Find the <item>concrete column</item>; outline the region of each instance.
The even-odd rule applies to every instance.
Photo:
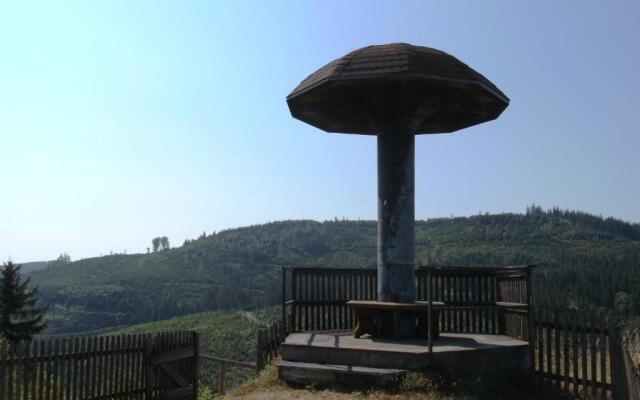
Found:
[[[415,174],[415,136],[411,130],[403,128],[395,128],[386,130],[377,136],[378,156],[378,235],[377,239],[378,255],[378,301],[411,302],[415,301]],[[400,328],[401,336],[407,337],[415,334],[415,320],[412,313],[404,313],[400,319]],[[392,324],[390,315],[385,315],[379,325],[383,331],[377,333],[383,337],[389,337]]]

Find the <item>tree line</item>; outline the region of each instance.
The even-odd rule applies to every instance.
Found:
[[[154,253],[158,252],[160,250],[167,250],[171,247],[170,246],[169,240],[167,236],[164,236],[160,237],[156,237],[152,239],[152,249]]]

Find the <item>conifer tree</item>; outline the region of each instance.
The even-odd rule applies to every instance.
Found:
[[[23,282],[21,282],[20,271],[21,265],[15,265],[10,261],[2,266],[4,267],[0,271],[0,336],[4,336],[8,341],[15,342],[22,340],[30,340],[34,334],[38,333],[45,329],[44,316],[47,309],[34,307],[37,301],[37,288],[32,289],[28,289],[30,278],[28,278]]]

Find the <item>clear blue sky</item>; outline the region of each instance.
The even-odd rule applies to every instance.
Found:
[[[443,49],[487,76],[511,98],[511,104],[498,120],[451,135],[419,136],[416,149],[416,214],[418,218],[497,212],[523,212],[532,201],[546,208],[559,206],[640,222],[640,137],[638,129],[640,101],[640,2],[636,1],[474,1],[294,2],[149,1],[3,2],[0,11],[0,257],[21,261],[50,259],[65,251],[75,259],[113,252],[143,252],[155,235],[167,235],[175,246],[202,232],[284,219],[376,218],[375,137],[326,134],[291,118],[284,97],[311,72],[347,52],[366,45],[401,41]]]

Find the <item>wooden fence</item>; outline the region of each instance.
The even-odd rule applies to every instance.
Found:
[[[214,362],[218,364],[218,394],[225,394],[225,379],[227,367],[230,366],[241,368],[254,370],[258,369],[257,364],[222,358],[208,354],[201,353],[199,356],[202,360]]]
[[[284,342],[287,334],[284,321],[280,320],[257,331],[256,365],[258,370],[262,369],[268,363],[277,355],[279,354],[279,350],[280,344]]]
[[[200,358],[206,361],[214,362],[218,364],[218,375],[217,379],[218,385],[218,394],[225,394],[225,379],[227,368],[232,367],[256,370],[262,370],[279,352],[280,344],[284,341],[286,336],[285,325],[282,321],[277,321],[256,331],[256,362],[252,363],[227,359],[207,354],[200,354]]]
[[[496,302],[504,302],[528,304],[531,297],[530,273],[533,266],[517,266],[497,268],[469,267],[421,267],[416,270],[417,300],[426,300],[430,289],[432,294],[432,300],[445,302],[448,308],[440,312],[440,330],[444,332],[506,334],[525,340],[528,338],[528,309],[499,307]],[[282,319],[287,322],[286,329],[291,332],[333,330],[350,330],[356,325],[353,311],[345,304],[349,300],[375,300],[377,295],[377,274],[375,269],[305,268],[285,268],[283,270],[283,296]]]
[[[48,400],[153,399],[163,397],[169,399],[194,399],[197,392],[197,371],[198,335],[194,332],[174,332],[155,335],[94,336],[35,340],[29,343],[21,343],[2,350],[0,354],[0,399],[21,400]]]
[[[623,345],[623,367],[621,372],[624,376],[625,381],[624,387],[620,390],[626,390],[629,400],[640,400],[640,363],[635,364],[630,355],[630,350]]]
[[[612,364],[617,361],[612,356],[612,347],[618,343],[610,333],[616,330],[608,325],[606,317],[549,308],[539,308],[534,318],[534,339],[531,344],[535,351],[533,363],[535,374],[541,381],[546,382],[558,388],[562,388],[572,392],[576,396],[589,396],[605,399],[609,397],[612,389]]]

